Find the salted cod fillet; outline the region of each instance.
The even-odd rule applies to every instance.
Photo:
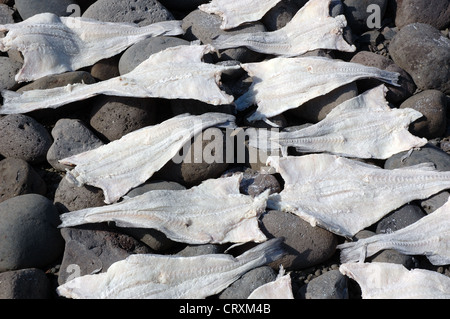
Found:
[[[109,204],[115,202],[132,188],[142,184],[176,155],[183,145],[206,128],[218,125],[233,125],[235,119],[233,115],[212,112],[196,116],[187,114],[176,116],[157,125],[145,127],[127,134],[120,139],[94,149],[60,160],[62,164],[76,167],[66,173],[66,178],[71,182],[79,186],[86,184],[101,188],[105,196],[105,203]]]
[[[328,154],[313,154],[303,156],[269,157],[267,161],[270,166],[275,168],[285,182],[284,189],[279,193],[269,195],[268,208],[289,212],[299,216],[314,226],[318,225],[338,235],[351,238],[359,231],[373,224],[390,212],[413,200],[424,199],[445,189],[450,188],[450,172],[436,171],[432,163],[427,163],[390,170],[355,160]]]
[[[281,246],[283,238],[273,238],[251,249],[236,257],[226,254],[214,254],[189,257],[182,257],[174,255],[142,254],[131,255],[124,260],[115,263],[104,273],[78,277],[58,287],[56,292],[61,296],[76,299],[170,299],[200,299],[218,293],[227,287],[245,273],[250,270],[278,259],[283,256],[284,252]]]
[[[410,124],[423,116],[420,112],[409,108],[399,109],[391,109],[388,105],[385,96],[387,89],[383,84],[356,97],[346,101],[336,107],[327,115],[325,119],[314,125],[297,130],[282,132],[274,132],[269,136],[260,133],[256,130],[249,130],[249,146],[272,152],[280,149],[284,157],[288,155],[287,147],[295,147],[297,151],[308,153],[324,152],[347,157],[386,159],[397,153],[420,147],[427,143],[427,139],[414,136],[408,130]]]
[[[101,94],[117,96],[145,98],[150,97],[157,97],[171,99],[196,99],[214,105],[231,104],[235,98],[223,92],[218,85],[222,72],[241,68],[237,66],[222,66],[202,62],[202,56],[214,49],[208,45],[182,45],[169,48],[152,55],[127,74],[107,80],[91,84],[72,84],[62,87],[40,90],[32,90],[21,93],[7,90],[2,91],[4,102],[0,109],[0,114],[8,114],[25,113],[39,109],[54,108]]]
[[[132,198],[128,198],[121,202],[105,206],[89,208],[59,215],[62,223],[59,227],[69,227],[89,223],[96,223],[108,221],[114,221],[116,226],[123,227],[153,228],[162,232],[169,238],[175,241],[191,244],[224,243],[232,242],[237,243],[244,243],[249,241],[260,242],[267,240],[258,225],[258,218],[265,210],[269,189],[254,198],[240,193],[239,188],[243,174],[237,174],[230,177],[206,180],[199,185],[187,190],[154,190]]]
[[[60,17],[51,13],[42,13],[33,16],[19,23],[0,25],[0,31],[8,32],[6,36],[0,40],[0,50],[4,52],[13,49],[20,51],[24,57],[24,64],[14,79],[19,82],[30,81],[49,75],[72,71],[91,65],[102,59],[108,58],[117,55],[133,44],[151,36],[170,36],[183,34],[180,21],[167,21],[157,22],[147,26],[140,27],[136,24],[104,22],[80,17]]]
[[[413,269],[409,270],[400,264],[375,262],[377,263],[346,263],[341,265],[339,269],[341,273],[356,281],[361,288],[363,299],[450,299],[450,278],[437,272],[423,269]]]

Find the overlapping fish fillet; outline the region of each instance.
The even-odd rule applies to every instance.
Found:
[[[262,134],[250,134],[249,145],[256,148],[260,148],[272,151],[280,149],[283,155],[287,157],[287,147],[294,147],[301,152],[325,152],[348,157],[385,159],[397,153],[425,145],[428,141],[424,138],[419,138],[411,134],[408,130],[410,124],[423,115],[414,109],[391,109],[385,98],[386,88],[383,84],[341,104],[336,107],[319,123],[299,130],[284,132],[275,132],[268,138]]]
[[[56,292],[61,296],[76,299],[147,299],[198,299],[213,295],[223,290],[245,273],[250,270],[278,259],[285,253],[281,247],[282,238],[273,238],[251,249],[236,257],[226,254],[214,254],[189,257],[182,257],[174,255],[141,254],[131,255],[127,259],[115,263],[104,273],[92,275],[87,275],[76,278],[58,287]]]
[[[301,8],[288,24],[279,30],[268,32],[264,32],[244,33],[232,35],[221,35],[213,41],[213,46],[219,49],[226,49],[244,46],[261,53],[283,56],[297,56],[309,51],[317,49],[326,49],[343,51],[348,52],[354,52],[356,47],[347,43],[342,36],[343,29],[347,24],[345,16],[341,15],[334,17],[330,17],[330,4],[332,0],[310,0]]]
[[[361,288],[363,299],[450,299],[450,278],[437,272],[423,269],[413,269],[409,270],[400,264],[375,262],[377,263],[345,263],[340,266],[340,272],[345,275],[356,281]]]
[[[213,0],[209,3],[201,5],[197,8],[207,13],[219,15],[223,20],[220,28],[224,30],[234,28],[244,23],[258,21],[272,8],[282,0],[242,0],[238,1],[228,0]]]
[[[393,170],[383,169],[377,166],[346,158],[327,154],[312,154],[303,156],[269,157],[268,164],[276,169],[281,175],[285,182],[284,189],[278,194],[272,194],[269,198],[267,207],[293,213],[314,225],[318,225],[341,236],[352,237],[359,231],[371,225],[390,212],[413,200],[423,199],[450,187],[450,172],[435,171],[433,164],[422,164]]]
[[[0,30],[9,32],[4,38],[0,39],[0,51],[6,51],[13,49],[18,50],[24,55],[24,65],[16,76],[17,82],[31,81],[47,75],[56,74],[79,69],[93,64],[99,60],[114,56],[133,44],[138,42],[148,37],[165,35],[167,36],[183,34],[180,21],[167,21],[159,22],[143,27],[133,24],[104,22],[78,17],[59,17],[51,13],[41,13],[15,24],[0,25]]]
[[[221,243],[233,242],[240,243],[251,241],[261,242],[267,239],[258,226],[258,217],[265,211],[266,203],[269,194],[268,190],[254,198],[248,195],[240,194],[239,187],[242,174],[229,177],[208,180],[199,185],[187,190],[154,190],[133,198],[128,198],[121,202],[105,206],[89,208],[60,215],[62,223],[59,227],[69,227],[89,223],[95,223],[107,221],[114,221],[117,226],[124,227],[153,228],[165,233],[168,238],[180,242],[192,244]]]
[[[250,121],[263,120],[280,114],[290,109],[296,108],[306,102],[316,97],[326,94],[339,87],[357,80],[367,78],[375,78],[390,84],[397,85],[398,73],[390,72],[359,64],[321,57],[299,57],[295,58],[274,58],[263,62],[243,64],[242,68],[253,78],[253,83],[248,91],[235,101],[237,110],[243,110],[254,104],[258,106],[257,110],[247,119]]]
[[[404,228],[398,230],[391,233],[379,234],[353,242],[345,243],[337,246],[341,251],[341,262],[345,263],[347,262],[364,261],[366,257],[369,257],[381,250],[390,249],[394,249],[406,255],[425,255],[433,265],[445,265],[450,264],[450,200],[435,211],[420,219],[414,223]]]
[[[194,99],[215,105],[230,104],[235,99],[220,89],[219,84],[222,72],[239,68],[239,66],[222,66],[202,62],[202,57],[213,49],[209,46],[197,45],[183,45],[170,48],[152,55],[130,72],[124,75],[92,84],[77,84],[42,90],[32,90],[21,93],[6,90],[2,92],[4,100],[3,104],[0,108],[0,114],[26,113],[34,110],[48,108],[56,108],[69,103],[85,99],[100,94],[130,97],[157,97],[171,99]]]
[[[60,160],[64,165],[77,165],[73,170],[67,172],[66,178],[78,185],[88,184],[102,189],[105,196],[105,202],[109,204],[115,202],[132,188],[143,183],[175,156],[185,143],[206,128],[222,124],[234,123],[234,116],[222,113],[207,113],[196,116],[186,114],[174,117],[157,125],[146,127],[130,133],[115,141],[92,150]]]

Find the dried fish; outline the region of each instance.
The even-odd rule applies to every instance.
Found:
[[[114,56],[133,44],[152,36],[166,36],[183,34],[180,21],[167,21],[159,22],[143,27],[133,24],[104,22],[78,17],[59,17],[51,13],[42,13],[31,17],[24,21],[13,24],[0,25],[0,30],[9,32],[4,38],[0,39],[0,51],[6,51],[13,49],[19,50],[24,55],[24,65],[16,76],[17,82],[31,81],[47,75],[56,74],[79,69],[93,64],[102,59]]]
[[[218,14],[223,20],[220,28],[224,30],[234,28],[244,23],[258,21],[272,8],[282,0],[242,0],[238,1],[222,0],[213,0],[209,3],[201,5],[198,8],[203,11],[212,14]]]
[[[200,133],[203,129],[221,124],[234,124],[234,116],[222,113],[206,113],[196,116],[183,114],[172,118],[154,126],[146,127],[130,133],[117,140],[89,151],[60,160],[64,165],[77,165],[74,169],[67,172],[66,177],[72,182],[79,186],[86,184],[101,188],[105,196],[105,202],[109,204],[116,201],[134,187],[143,183],[175,156],[178,151],[194,136]]]
[[[340,265],[340,272],[345,275],[356,281],[361,288],[363,299],[450,299],[450,278],[437,272],[423,269],[415,269],[409,270],[402,265],[391,263],[348,263]]]
[[[291,279],[290,274],[285,274],[284,268],[280,265],[280,271],[275,281],[270,282],[259,287],[254,290],[248,297],[248,299],[294,299],[292,288]]]
[[[384,97],[387,91],[385,85],[381,85],[341,104],[334,108],[325,119],[314,125],[298,130],[286,132],[275,132],[271,135],[269,140],[259,134],[250,134],[249,145],[256,148],[261,148],[272,151],[281,149],[283,156],[287,156],[287,147],[294,147],[300,152],[325,152],[348,157],[386,159],[397,153],[422,146],[427,143],[427,139],[415,137],[408,130],[410,123],[423,116],[420,112],[409,108],[399,109],[391,109]]]
[[[189,257],[182,257],[174,255],[140,254],[132,255],[124,260],[115,263],[104,273],[79,277],[67,282],[57,288],[57,293],[61,296],[77,299],[111,299],[115,298],[126,299],[132,298],[137,299],[151,298],[180,299],[198,299],[213,295],[220,292],[248,271],[254,268],[271,262],[281,257],[284,253],[281,247],[282,238],[273,238],[251,249],[236,257],[226,254],[214,254]]]
[[[272,194],[269,198],[267,207],[293,213],[314,225],[318,225],[341,236],[352,237],[359,231],[371,225],[388,213],[413,200],[424,199],[444,189],[450,188],[450,172],[435,171],[433,164],[428,163],[390,170],[355,160],[328,154],[312,154],[303,156],[273,157],[268,157],[268,164],[276,169],[281,175],[285,182],[284,189],[278,194]]]
[[[280,114],[290,109],[295,108],[312,99],[330,92],[339,87],[357,80],[365,78],[375,78],[391,84],[397,85],[398,73],[390,72],[359,64],[321,57],[280,58],[280,57],[257,63],[242,64],[242,68],[246,70],[254,80],[249,90],[235,101],[237,110],[243,110],[256,103],[259,108],[247,119],[250,121],[263,120]]]
[[[158,97],[172,99],[196,99],[214,105],[230,104],[235,99],[221,90],[218,85],[222,72],[239,68],[239,66],[222,66],[202,62],[202,56],[214,49],[210,46],[204,45],[181,45],[183,46],[172,47],[152,55],[130,72],[124,75],[107,80],[88,85],[84,84],[76,84],[44,90],[32,90],[21,93],[6,90],[2,92],[4,103],[0,108],[0,114],[7,114],[24,113],[39,109],[54,108],[73,102],[85,99],[100,94],[130,97]]]
[[[242,173],[230,177],[206,180],[199,185],[187,190],[159,190],[151,191],[115,204],[105,206],[89,208],[60,215],[62,223],[59,227],[69,227],[89,223],[95,223],[107,221],[114,221],[117,226],[124,227],[153,228],[165,233],[168,238],[177,241],[191,244],[224,243],[233,242],[244,243],[249,241],[260,242],[267,240],[258,225],[258,217],[265,211],[266,203],[269,194],[268,190],[254,198],[248,195],[240,194],[239,189]]]
[[[433,265],[445,265],[450,264],[450,200],[435,211],[420,219],[414,223],[404,228],[398,230],[391,233],[379,234],[353,242],[345,243],[337,246],[341,251],[341,263],[358,261],[363,262],[366,257],[369,257],[381,250],[388,249],[394,249],[406,255],[425,255]]]
[[[297,56],[309,51],[317,49],[326,49],[343,51],[348,52],[354,52],[356,47],[347,43],[344,39],[342,33],[344,27],[348,24],[344,15],[340,15],[334,18],[330,16],[330,4],[332,0],[310,0],[301,8],[288,24],[279,30],[268,32],[243,33],[232,35],[219,35],[213,42],[213,46],[218,49],[226,49],[244,46],[254,51],[262,53],[288,57]],[[250,10],[254,6],[249,6]]]

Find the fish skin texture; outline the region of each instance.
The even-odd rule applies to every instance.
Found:
[[[329,11],[330,4],[332,0],[309,0],[297,13],[284,27],[278,30],[267,32],[244,33],[233,35],[220,35],[212,43],[215,48],[220,49],[229,49],[244,46],[256,52],[287,57],[297,56],[316,49],[326,49],[343,51],[348,52],[354,52],[356,47],[347,43],[344,39],[342,33],[347,24],[346,19],[344,15],[340,15],[334,18],[330,16]]]
[[[391,233],[379,234],[353,242],[345,243],[337,246],[341,251],[341,262],[344,263],[360,261],[361,263],[367,257],[369,257],[381,250],[390,249],[394,249],[403,254],[410,255],[425,255],[433,265],[446,265],[450,264],[450,201],[447,202],[435,211],[425,216],[414,223],[408,226]]]
[[[326,94],[339,87],[360,79],[375,78],[393,85],[397,85],[399,73],[389,72],[373,67],[369,67],[359,64],[321,57],[306,57],[288,58],[280,57],[257,63],[242,64],[242,68],[253,78],[253,82],[249,90],[235,101],[236,108],[241,111],[254,104],[258,106],[257,110],[247,119],[251,121],[263,120],[280,114],[290,109],[296,108],[314,98]]]
[[[101,188],[105,196],[105,203],[109,204],[115,202],[132,188],[143,183],[175,156],[180,149],[194,136],[200,133],[203,129],[221,124],[234,123],[235,117],[224,113],[215,113],[211,112],[196,116],[187,114],[180,115],[167,120],[157,125],[145,127],[127,134],[120,139],[94,149],[60,160],[64,165],[77,165],[74,169],[67,171],[66,178],[71,182],[79,186],[86,184]]]
[[[413,269],[409,270],[400,264],[375,262],[377,263],[346,263],[341,265],[339,269],[341,273],[349,277],[357,282],[361,288],[363,299],[450,299],[450,278],[437,272],[423,269]]]
[[[290,274],[285,274],[284,270],[281,265],[280,271],[275,281],[270,282],[263,285],[255,289],[248,297],[248,299],[294,299],[292,288],[292,284]]]
[[[431,163],[423,164],[391,170],[381,168],[377,166],[346,158],[327,154],[313,154],[303,156],[269,157],[267,163],[277,171],[285,181],[284,189],[280,193],[269,195],[268,208],[294,213],[314,226],[318,225],[338,235],[351,238],[359,231],[373,224],[390,212],[413,200],[424,199],[445,189],[450,188],[450,172],[444,172],[436,171]]]
[[[226,178],[211,179],[187,190],[154,190],[133,198],[128,198],[121,202],[110,205],[85,209],[60,215],[62,223],[59,227],[69,227],[89,223],[96,223],[108,221],[113,221],[120,227],[153,228],[165,233],[167,237],[175,241],[191,244],[224,243],[232,242],[243,243],[250,241],[261,242],[268,240],[259,228],[258,217],[265,211],[266,203],[269,193],[269,189],[254,198],[248,195],[240,194],[239,187],[243,174],[239,174]]]
[[[251,249],[236,257],[226,254],[214,254],[189,257],[182,257],[174,255],[140,254],[131,255],[124,260],[115,263],[104,273],[79,277],[65,283],[57,288],[57,293],[67,298],[80,299],[160,299],[202,299],[220,292],[245,273],[250,270],[278,259],[285,254],[281,246],[284,238],[273,238]]]
[[[167,21],[159,22],[143,27],[132,24],[104,22],[78,17],[60,17],[51,13],[41,13],[15,24],[0,25],[0,31],[9,31],[5,38],[0,39],[0,51],[6,51],[16,49],[23,53],[25,63],[15,78],[17,82],[31,81],[47,75],[62,73],[68,71],[73,71],[91,65],[100,60],[111,57],[123,51],[128,47],[148,37],[165,35],[169,36],[183,34],[180,21]]]
[[[220,28],[224,30],[234,28],[244,23],[258,21],[272,8],[282,0],[241,0],[237,1],[227,0],[213,0],[209,3],[201,5],[197,8],[207,13],[219,15],[223,20]]]
[[[427,143],[427,139],[414,136],[408,130],[410,124],[423,115],[419,112],[410,108],[400,109],[391,109],[388,105],[385,96],[387,89],[383,84],[356,97],[346,101],[336,107],[327,115],[325,119],[316,124],[303,129],[286,132],[274,132],[274,136],[269,140],[256,134],[250,135],[249,145],[256,148],[261,148],[273,151],[281,149],[283,155],[287,157],[287,147],[294,147],[300,152],[325,152],[346,157],[386,159],[397,153],[422,146]]]
[[[208,45],[182,45],[176,47],[172,47],[152,55],[133,70],[128,73],[118,77],[88,85],[83,83],[42,90],[33,90],[20,93],[6,90],[2,91],[4,102],[0,109],[0,114],[9,114],[26,113],[38,109],[53,108],[101,94],[117,96],[148,98],[146,97],[158,97],[170,99],[196,99],[209,104],[218,105],[233,103],[234,97],[223,92],[218,85],[222,72],[240,68],[239,66],[222,66],[202,62],[202,56],[214,49]]]

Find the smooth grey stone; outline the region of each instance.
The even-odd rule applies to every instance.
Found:
[[[397,7],[396,9],[395,24],[399,29],[406,25],[417,22],[429,24],[438,29],[443,29],[450,24],[450,1],[446,0],[396,0]]]
[[[342,275],[338,269],[328,271],[313,279],[308,283],[306,288],[305,299],[348,299],[348,291],[347,280],[346,276]]]
[[[40,0],[15,0],[15,5],[19,13],[23,20],[27,19],[37,14],[42,13],[48,12],[53,13],[58,16],[68,16],[72,14],[72,10],[69,10],[69,6],[74,5],[78,5],[76,1],[72,0],[48,0],[44,1]]]
[[[50,298],[51,292],[51,286],[50,281],[42,270],[35,268],[28,268],[30,269],[25,269],[13,271],[9,271],[0,273],[0,299],[46,299]]]
[[[22,66],[22,63],[13,59],[9,57],[4,56],[0,56],[0,90],[14,90],[18,85],[15,79],[16,74],[18,73]]]

